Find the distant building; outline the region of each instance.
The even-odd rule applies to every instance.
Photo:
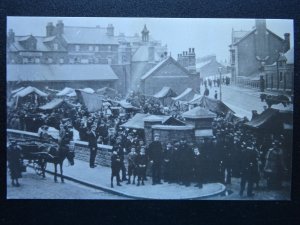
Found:
[[[222,75],[226,74],[229,72],[230,72],[227,67],[227,66],[217,61],[216,56],[217,55],[210,55],[206,56],[199,58],[196,59],[196,71],[200,73],[201,77],[201,78],[214,77],[218,77],[220,72],[219,73],[219,68],[221,68],[221,71]]]
[[[178,62],[170,56],[161,61],[152,68],[141,77],[141,90],[147,95],[152,95],[156,93],[161,90],[164,86],[168,86],[174,91],[179,94],[183,92],[187,88],[191,88],[196,91],[199,91],[200,85],[200,77],[199,73],[189,71]]]
[[[264,67],[265,77],[264,75],[266,89],[270,90],[287,91],[293,91],[294,68],[294,49],[292,48],[284,54],[280,55],[276,62],[275,62],[271,65],[267,65]]]
[[[231,71],[233,80],[237,83],[242,85],[250,80],[259,80],[262,67],[265,65],[271,65],[277,61],[281,53],[286,53],[290,48],[290,33],[285,33],[283,39],[268,29],[267,28],[265,19],[255,19],[255,28],[251,31],[238,31],[232,30],[232,42],[230,46],[230,53]]]
[[[47,64],[51,65],[58,64],[103,64],[110,65],[115,74],[119,77],[117,87],[123,94],[130,90],[137,90],[141,76],[166,56],[167,46],[163,46],[160,42],[153,39],[149,34],[150,32],[145,25],[140,35],[126,36],[124,34],[114,35],[114,28],[111,23],[106,27],[89,27],[65,26],[63,21],[59,20],[55,26],[51,22],[46,25],[46,36],[35,36],[31,35],[21,36],[16,36],[12,29],[9,30],[7,37],[7,64]]]

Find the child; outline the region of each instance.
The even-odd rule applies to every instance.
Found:
[[[111,157],[111,167],[112,171],[111,176],[111,188],[113,188],[113,177],[116,177],[117,182],[117,186],[121,186],[120,181],[120,174],[119,176],[121,162],[120,158],[116,151],[113,151],[113,153]]]
[[[130,184],[131,182],[131,177],[133,174],[133,180],[132,184],[135,184],[136,172],[136,160],[137,156],[135,147],[133,146],[131,147],[131,151],[128,155],[128,176],[129,176],[127,184]]]
[[[146,170],[147,160],[148,162],[147,157],[145,153],[145,147],[143,146],[142,145],[140,153],[137,157],[137,167],[138,181],[137,186],[141,185],[140,184],[140,181],[142,181],[141,184],[144,185],[144,179],[146,176]]]

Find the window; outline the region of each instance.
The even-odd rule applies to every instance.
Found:
[[[58,45],[59,44],[55,43],[53,45],[54,50],[58,50]]]
[[[81,59],[81,63],[86,64],[90,63],[89,62],[89,60],[87,59]]]
[[[111,47],[112,46],[108,45],[108,51],[111,51]]]
[[[60,58],[59,61],[61,64],[64,63],[64,58]]]
[[[75,51],[80,51],[80,46],[79,45],[75,45]]]
[[[109,66],[112,62],[112,58],[110,57],[109,57],[107,59]]]
[[[93,46],[89,46],[89,51],[93,51]]]
[[[40,58],[35,58],[35,63],[38,63],[36,64],[40,63]]]
[[[53,59],[51,58],[47,58],[47,63],[50,63],[48,64],[53,63]]]
[[[279,80],[282,81],[283,81],[283,72],[280,72],[279,75]]]
[[[95,46],[95,51],[98,52],[99,50],[99,46]]]
[[[23,59],[23,63],[26,63],[24,64],[28,63],[28,58],[24,57]]]
[[[35,59],[31,57],[31,58],[28,59],[28,63],[35,63]]]
[[[70,58],[69,62],[72,64],[76,63],[75,62],[74,58]]]

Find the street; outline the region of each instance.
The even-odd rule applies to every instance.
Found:
[[[35,173],[33,169],[27,167],[27,172],[22,174],[23,178],[19,180],[21,185],[20,187],[13,187],[10,180],[9,173],[7,173],[7,199],[103,199],[101,200],[110,199],[110,200],[117,199],[129,199],[124,197],[115,195],[99,190],[87,187],[73,182],[65,179],[65,183],[58,182],[54,184],[53,175],[46,174],[46,178],[44,179],[39,176]]]

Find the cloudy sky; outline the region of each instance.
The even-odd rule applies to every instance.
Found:
[[[237,30],[251,30],[255,23],[255,19],[206,19],[172,18],[117,18],[75,17],[7,17],[7,29],[13,29],[17,35],[26,35],[30,34],[34,35],[45,36],[46,31],[45,27],[48,22],[53,22],[54,24],[59,20],[63,20],[65,26],[83,26],[94,27],[98,25],[105,27],[110,23],[114,25],[115,29],[115,34],[124,33],[127,35],[133,35],[136,33],[140,33],[143,28],[144,24],[146,24],[151,36],[157,40],[161,40],[163,44],[167,44],[169,50],[174,58],[177,58],[177,54],[187,50],[191,47],[194,47],[198,57],[210,54],[216,54],[218,60],[224,61],[229,59],[229,50],[228,46],[231,41],[231,35],[232,29]],[[294,47],[293,26],[293,20],[267,19],[267,27],[279,36],[283,38],[284,33],[291,33],[291,47]]]

